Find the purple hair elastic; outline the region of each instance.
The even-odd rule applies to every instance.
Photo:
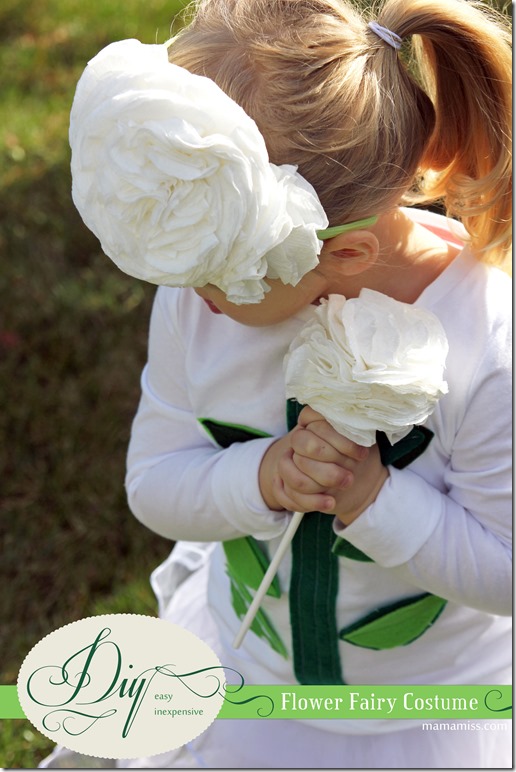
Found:
[[[394,32],[374,21],[368,23],[368,27],[379,37],[385,42],[396,50],[400,49],[402,45],[402,38]]]

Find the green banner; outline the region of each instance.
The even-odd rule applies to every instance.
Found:
[[[16,686],[0,685],[0,719],[12,719],[25,718],[25,715],[21,707],[18,697]]]
[[[417,720],[450,719],[512,719],[512,687],[508,685],[441,685],[431,686],[393,685],[317,686],[295,685],[247,685],[239,688],[228,686],[225,699],[218,719],[246,719],[250,718],[283,719],[411,719]],[[19,719],[26,718],[19,703],[16,686],[0,686],[0,719]]]
[[[431,686],[393,685],[323,686],[291,685],[275,685],[271,686],[245,686],[232,693],[230,686],[218,718],[321,719],[396,719],[505,719],[512,718],[512,686],[442,685]]]

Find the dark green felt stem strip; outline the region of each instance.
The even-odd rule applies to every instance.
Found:
[[[290,596],[290,607],[294,668],[297,680],[302,684],[343,684],[338,644],[339,639],[336,621],[336,600],[338,588],[338,558],[330,551],[335,537],[332,528],[332,518],[317,511],[305,515],[292,543],[292,566]]]
[[[338,646],[339,640],[336,619],[336,601],[338,589],[339,558],[331,552],[335,536],[332,525],[334,519],[317,511],[304,516],[292,542],[292,570],[289,596],[294,666],[296,677],[301,684],[343,684]],[[289,400],[287,411],[289,430],[295,426],[301,407]]]

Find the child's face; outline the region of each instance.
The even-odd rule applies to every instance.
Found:
[[[296,286],[286,285],[280,280],[266,280],[271,289],[260,303],[237,305],[228,301],[224,292],[212,285],[207,285],[201,288],[196,288],[195,292],[217,310],[240,324],[256,327],[272,325],[281,322],[294,315],[303,308],[316,301],[328,292],[328,282],[319,266],[304,276]]]

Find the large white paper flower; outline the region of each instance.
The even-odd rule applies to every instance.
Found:
[[[212,81],[169,63],[166,45],[146,45],[132,39],[110,44],[89,62],[78,84],[71,112],[70,133],[73,200],[85,223],[99,239],[105,253],[127,274],[158,284],[195,287],[211,283],[223,290],[234,303],[260,302],[267,290],[266,276],[294,284],[317,264],[321,244],[315,232],[329,223],[313,187],[291,167],[270,165],[264,141],[254,121]]]
[[[428,310],[397,301],[376,291],[364,289],[357,298],[347,300],[341,295],[332,295],[314,310],[314,318],[307,323],[293,341],[285,360],[285,377],[288,395],[320,412],[337,431],[361,445],[370,446],[375,443],[377,430],[385,433],[392,444],[406,436],[414,425],[422,424],[432,412],[438,400],[448,390],[443,376],[448,347],[446,335],[438,318]]]

